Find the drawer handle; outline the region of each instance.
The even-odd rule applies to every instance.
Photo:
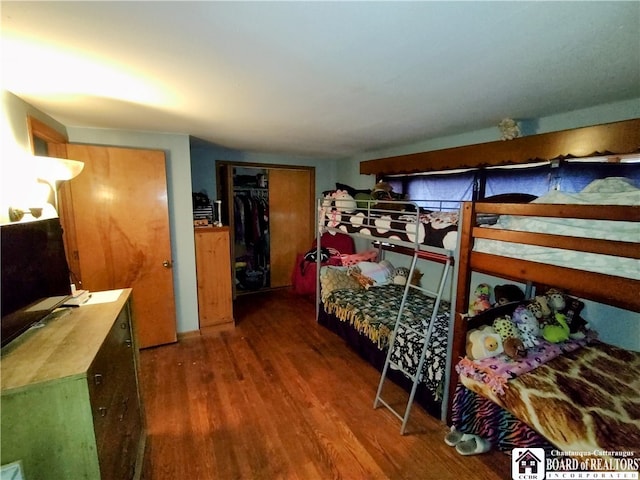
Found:
[[[125,331],[128,327],[128,326],[127,322],[122,322],[120,325],[121,329],[125,329]]]
[[[94,377],[94,381],[95,385],[101,385],[103,380],[103,375],[101,374],[95,374]]]
[[[107,407],[99,407],[98,410],[100,414],[101,417],[105,417],[107,414]]]
[[[130,339],[126,339],[125,342],[126,346],[130,348],[132,345],[132,340]]]

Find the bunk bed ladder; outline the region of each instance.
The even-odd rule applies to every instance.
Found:
[[[406,284],[393,331],[391,335],[385,362],[374,402],[374,409],[380,405],[384,406],[402,421],[400,435],[404,434],[425,361],[429,343],[439,309],[447,278],[452,267],[452,259],[449,255],[445,261],[437,292],[414,285],[410,282],[420,254],[420,250],[415,250]],[[408,372],[391,360],[398,331],[400,327],[418,334],[423,337],[422,346],[419,362],[415,373]],[[390,365],[406,375],[412,382],[412,386],[404,413],[399,412],[381,397],[384,384]],[[434,299],[434,307],[428,325],[422,324],[419,331],[415,326],[403,321],[403,312],[408,295],[412,288],[422,292]]]

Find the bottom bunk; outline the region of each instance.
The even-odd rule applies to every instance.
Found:
[[[344,339],[349,346],[378,370],[382,371],[388,350],[389,338],[393,330],[405,286],[391,284],[362,289],[353,284],[351,288],[342,287],[323,296],[322,304],[319,311],[318,322]],[[441,418],[447,350],[447,342],[449,326],[449,303],[441,302],[430,341],[420,383],[416,393],[415,401],[434,417]],[[402,338],[403,342],[397,342],[393,356],[394,362],[402,364],[404,370],[415,373],[422,348],[422,338],[407,332],[398,332],[398,338]],[[425,327],[430,318],[434,305],[433,299],[416,291],[410,291],[403,312],[405,321]],[[387,377],[407,391],[411,391],[412,381],[398,370],[389,369]],[[372,384],[372,391],[376,388]]]
[[[528,447],[555,448],[565,452],[602,452],[599,456],[607,456],[604,452],[626,452],[640,457],[640,353],[619,348],[588,337],[579,341],[567,341],[552,354],[543,342],[522,361],[505,360],[473,361],[464,358],[457,366],[460,376],[452,408],[452,423],[458,430],[483,437],[495,447],[504,450]]]

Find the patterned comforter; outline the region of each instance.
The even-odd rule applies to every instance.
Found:
[[[342,321],[347,322],[357,331],[364,334],[382,350],[388,349],[389,338],[393,330],[405,287],[397,285],[386,285],[371,288],[367,290],[338,290],[331,293],[324,302],[325,311],[335,315]],[[428,347],[426,359],[421,376],[421,380],[437,399],[441,398],[445,370],[450,307],[447,302],[441,302]],[[400,328],[398,334],[398,338],[392,356],[392,361],[413,374],[416,372],[422,347],[422,336],[408,330]],[[410,290],[403,312],[403,321],[426,330],[434,307],[434,299],[414,290]]]
[[[634,451],[637,458],[640,453],[640,354],[599,342],[559,356],[530,372],[509,381],[503,395],[499,395],[486,384],[461,375],[461,382],[467,388],[488,398],[534,429],[557,447],[565,451],[583,452],[606,451]]]

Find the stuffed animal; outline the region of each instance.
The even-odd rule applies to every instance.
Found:
[[[491,291],[491,287],[485,283],[481,283],[475,289],[470,301],[468,312],[468,316],[473,316],[491,308],[490,297]]]
[[[566,305],[565,296],[559,291],[555,289],[549,289],[545,294],[548,305],[550,309],[553,313],[557,313],[561,312],[565,309]]]
[[[552,343],[558,343],[566,341],[569,337],[570,331],[564,315],[560,313],[556,313],[555,318],[556,324],[552,324],[550,323],[544,326],[542,332],[544,339]]]
[[[492,326],[486,325],[478,329],[471,330],[467,333],[466,350],[467,357],[471,360],[478,360],[496,356],[503,352],[503,347],[500,335],[496,333]]]
[[[524,345],[527,348],[532,348],[539,344],[539,339],[542,335],[542,333],[537,319],[530,309],[523,305],[519,305],[513,312],[513,320],[519,332]]]
[[[332,195],[334,202],[335,209],[341,212],[351,213],[356,210],[357,206],[355,199],[345,190],[336,190]]]
[[[363,288],[368,289],[375,284],[374,280],[364,275],[359,267],[353,266],[348,268],[348,274],[356,280]]]
[[[533,313],[541,327],[552,320],[552,312],[548,304],[547,298],[543,295],[535,296],[532,302],[528,304],[529,310]]]
[[[409,273],[409,269],[405,267],[396,267],[393,275],[392,282],[397,285],[406,285],[407,280]]]
[[[509,357],[514,359],[526,356],[526,350],[522,340],[520,337],[518,329],[508,314],[495,319],[493,323],[493,329],[500,335],[502,342],[504,351]]]
[[[503,305],[511,302],[520,301],[524,299],[524,294],[521,289],[517,285],[511,284],[507,284],[503,285],[495,285],[494,290],[495,305]]]
[[[399,285],[406,285],[407,279],[409,275],[410,270],[405,267],[397,267],[394,271],[392,278],[392,283]],[[411,285],[419,286],[421,279],[424,275],[418,269],[414,269],[411,280]]]

